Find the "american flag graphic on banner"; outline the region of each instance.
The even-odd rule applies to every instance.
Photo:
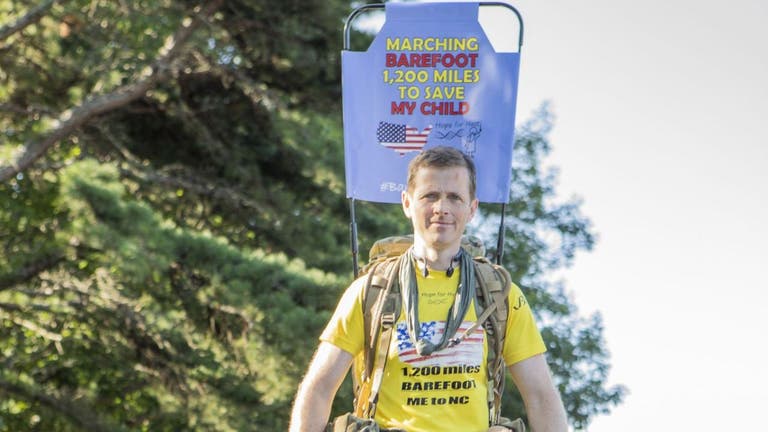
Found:
[[[377,139],[380,144],[397,152],[402,155],[407,152],[420,152],[427,142],[427,139],[432,129],[431,125],[421,131],[414,127],[402,124],[398,124],[380,121],[377,128]]]
[[[483,349],[484,331],[480,325],[465,339],[457,345],[439,351],[429,356],[418,355],[413,342],[408,335],[406,323],[402,322],[397,324],[397,344],[399,359],[403,362],[415,367],[439,365],[443,366],[458,365],[480,365],[483,360]],[[421,323],[419,338],[427,338],[433,343],[438,343],[444,331],[446,325],[444,321],[430,321]],[[460,325],[457,335],[461,334],[474,324],[466,320]]]

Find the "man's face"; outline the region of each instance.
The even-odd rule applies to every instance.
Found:
[[[469,183],[469,174],[467,168],[458,166],[445,168],[427,167],[420,167],[414,178],[413,190],[402,193],[402,203],[405,214],[411,219],[415,235],[423,240],[425,246],[438,250],[458,248],[466,225],[472,218],[477,208],[478,200],[470,198]]]

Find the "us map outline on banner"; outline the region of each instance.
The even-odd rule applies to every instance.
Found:
[[[380,120],[377,130],[377,139],[380,145],[391,149],[402,155],[408,152],[420,152],[426,144],[429,135],[432,129],[431,125],[427,126],[423,131],[419,131],[419,129],[408,125],[391,123]]]

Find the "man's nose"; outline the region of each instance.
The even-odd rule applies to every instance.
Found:
[[[438,214],[447,213],[448,211],[446,200],[445,198],[441,198],[437,200],[436,200],[433,206],[433,209],[434,213]]]

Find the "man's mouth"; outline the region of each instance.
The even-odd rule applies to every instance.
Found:
[[[453,224],[453,223],[445,221],[432,221],[431,220],[430,225],[441,226],[452,226]]]

